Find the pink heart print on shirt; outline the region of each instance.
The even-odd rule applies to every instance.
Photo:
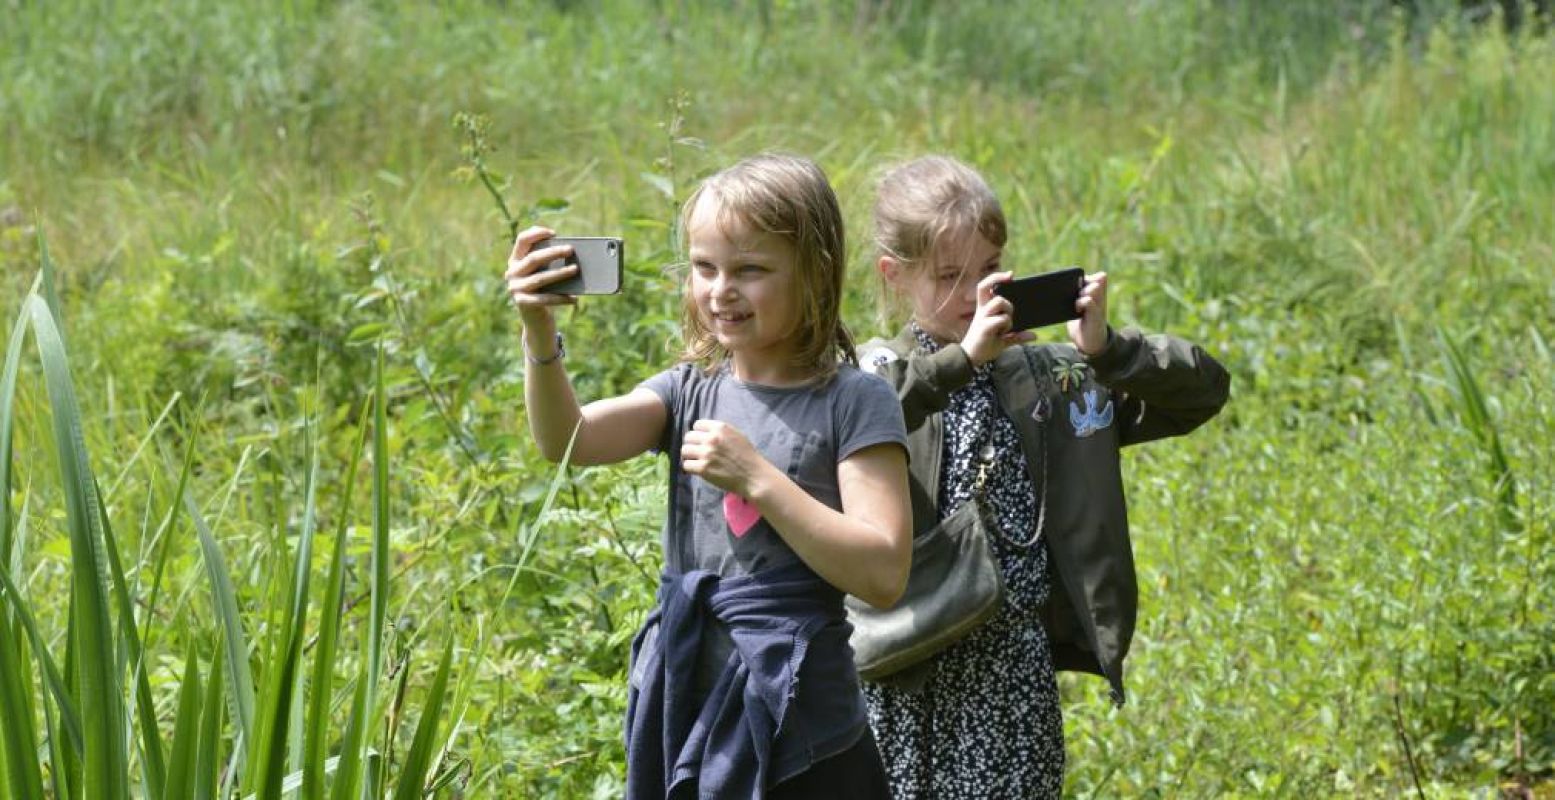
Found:
[[[723,511],[729,527],[736,538],[743,537],[761,518],[760,512],[751,504],[743,498],[733,493],[726,493],[723,499]]]

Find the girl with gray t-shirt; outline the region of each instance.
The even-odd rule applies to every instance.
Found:
[[[534,227],[518,235],[505,276],[522,320],[530,430],[547,458],[581,464],[614,463],[654,449],[670,457],[670,493],[664,532],[665,567],[656,607],[633,643],[627,718],[627,797],[888,798],[890,790],[867,724],[841,599],[846,592],[881,608],[893,604],[905,587],[911,542],[904,427],[899,403],[888,384],[855,368],[852,342],[839,317],[846,251],[839,205],[821,170],[806,158],[765,154],[741,162],[705,180],[682,209],[682,232],[690,263],[683,291],[685,351],[681,362],[623,395],[579,406],[563,366],[564,349],[550,308],[574,301],[547,288],[576,271],[539,268],[569,253],[567,246],[535,248],[553,232]]]

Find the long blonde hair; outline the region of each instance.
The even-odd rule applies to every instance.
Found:
[[[886,168],[878,182],[873,212],[874,242],[878,255],[889,256],[907,269],[914,271],[926,265],[944,241],[975,231],[1000,249],[1007,243],[1007,226],[1002,207],[990,187],[977,171],[956,159],[944,156],[926,156]],[[890,309],[892,292],[882,279],[881,310],[884,316]]]
[[[826,379],[835,373],[840,359],[857,364],[853,339],[840,318],[846,267],[845,231],[838,201],[823,171],[811,159],[783,153],[764,153],[743,160],[705,179],[684,203],[680,217],[682,251],[689,251],[690,220],[703,197],[715,202],[719,225],[736,218],[755,230],[783,238],[794,248],[796,259],[795,285],[798,290],[800,315],[794,335],[793,365],[810,371],[815,378]],[[682,291],[682,332],[685,345],[681,358],[713,370],[729,357],[697,310],[690,288],[691,273],[688,269]]]

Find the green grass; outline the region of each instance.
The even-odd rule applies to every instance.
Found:
[[[1244,4],[1216,0],[998,3],[570,2],[90,4],[0,3],[0,297],[14,317],[0,407],[1,464],[0,780],[12,796],[352,795],[614,796],[620,792],[626,644],[651,603],[664,494],[657,461],[560,472],[540,462],[525,432],[516,323],[499,284],[511,224],[540,220],[569,232],[625,235],[631,262],[623,296],[588,300],[565,321],[574,378],[585,398],[624,390],[666,364],[676,328],[671,220],[696,177],[757,149],[786,148],[817,156],[836,184],[852,231],[849,321],[859,333],[884,329],[873,313],[867,222],[872,174],[893,158],[946,150],[982,168],[1006,204],[1016,270],[1076,262],[1111,273],[1113,321],[1183,334],[1217,354],[1234,373],[1233,403],[1205,430],[1125,457],[1143,604],[1126,709],[1112,710],[1098,681],[1064,678],[1072,796],[1468,796],[1523,781],[1548,795],[1555,768],[1555,540],[1551,528],[1555,299],[1555,43],[1457,19],[1446,2],[1404,18],[1387,2]]]

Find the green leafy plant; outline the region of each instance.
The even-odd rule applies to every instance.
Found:
[[[216,615],[218,642],[202,680],[199,651],[206,636],[182,614],[182,626],[160,633],[159,642],[182,641],[184,664],[169,737],[164,736],[149,677],[154,662],[143,645],[159,610],[153,591],[141,622],[135,616],[138,600],[120,562],[120,545],[93,474],[59,317],[51,261],[40,239],[41,289],[29,294],[9,340],[0,397],[0,495],[7,499],[0,523],[0,550],[8,562],[0,571],[0,695],[7,699],[2,726],[5,782],[13,796],[42,798],[45,771],[54,797],[128,797],[136,784],[149,797],[279,796],[298,789],[309,797],[360,798],[362,785],[370,796],[420,797],[444,746],[439,737],[454,650],[452,637],[446,642],[404,762],[391,771],[392,735],[375,747],[368,733],[379,730],[389,700],[379,690],[391,587],[389,569],[388,420],[380,349],[372,419],[373,505],[369,616],[346,729],[336,754],[328,757],[344,585],[343,572],[348,531],[342,515],[331,560],[310,682],[303,669],[317,513],[317,442],[307,427],[303,509],[296,550],[278,608],[261,609],[260,618],[277,622],[258,643],[250,639],[225,555],[187,486],[194,440],[167,511],[170,520],[180,505],[196,529]],[[37,622],[15,566],[23,562],[29,506],[13,519],[9,505],[17,388],[23,342],[29,329],[35,335],[46,381],[70,537],[71,587],[63,668]],[[29,667],[34,660],[42,670],[44,695],[35,697]],[[344,505],[349,507],[360,437],[347,474]],[[233,711],[229,736],[223,719],[228,700]],[[407,671],[399,664],[401,692]]]

